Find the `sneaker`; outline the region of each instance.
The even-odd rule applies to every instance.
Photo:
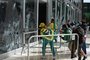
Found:
[[[83,60],[86,60],[87,58],[87,56],[84,56]]]
[[[81,60],[81,57],[78,57],[78,60]]]
[[[71,55],[71,59],[77,57],[75,54],[72,56]]]

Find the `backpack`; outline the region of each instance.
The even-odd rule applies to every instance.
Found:
[[[79,36],[84,36],[84,32],[83,27],[82,29],[79,25],[77,28],[77,32]]]
[[[83,43],[84,39],[83,36],[84,38],[84,31],[80,26],[76,28],[78,29],[76,31],[79,36],[79,44]]]

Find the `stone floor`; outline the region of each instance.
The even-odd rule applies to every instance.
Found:
[[[27,60],[27,48],[25,52],[23,52],[22,56],[21,53],[22,48],[19,48],[19,49],[11,51],[11,52],[6,53],[2,55],[0,55],[0,60]],[[60,47],[58,50],[57,48],[56,60],[78,60],[77,57],[73,59],[70,58],[70,52],[68,48],[64,46]],[[30,60],[42,60],[42,55],[41,51],[42,51],[40,47],[38,48],[31,48],[29,56],[30,55],[29,59],[30,57]],[[46,59],[43,60],[52,60],[52,55],[50,49],[47,48]],[[87,51],[87,60],[90,60],[90,46],[88,46]],[[90,41],[90,35],[88,35],[87,42],[89,45],[90,43],[89,44]]]

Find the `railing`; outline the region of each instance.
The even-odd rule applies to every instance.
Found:
[[[24,40],[22,49],[21,54],[22,55],[23,50],[24,52],[25,44],[25,35],[28,34],[37,33],[37,31],[32,31],[28,32],[25,32],[23,35],[23,42]]]
[[[23,35],[24,43],[25,45],[25,35],[28,34],[37,33],[37,31],[29,31],[31,32],[25,32]]]
[[[30,47],[29,45],[32,38],[39,37],[51,36],[53,35],[33,35],[35,36],[31,36],[28,41],[28,45],[27,49],[28,47],[27,52],[27,59],[30,60],[29,55],[30,51],[29,53]],[[56,34],[52,36],[63,36],[61,35],[65,36],[66,35],[77,36],[77,53],[78,51],[79,42],[79,38],[78,34]],[[37,43],[38,43],[38,42],[37,41]]]

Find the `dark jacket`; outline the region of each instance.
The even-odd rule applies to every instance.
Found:
[[[73,29],[73,33],[77,33],[79,37],[79,44],[82,44],[84,39],[83,40],[84,36],[84,31],[80,26],[78,27],[77,27]],[[76,42],[77,40],[77,36],[75,36]]]

